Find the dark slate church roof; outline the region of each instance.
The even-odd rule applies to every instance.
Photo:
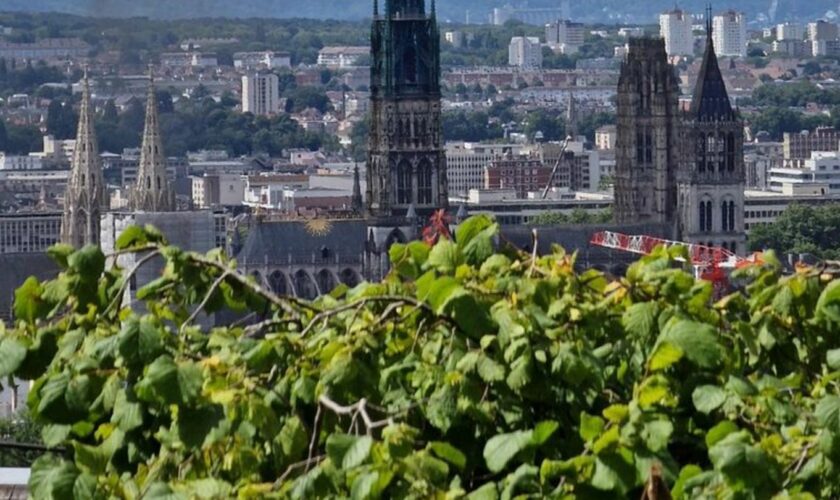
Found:
[[[311,221],[278,221],[257,223],[249,231],[242,248],[236,257],[239,262],[248,265],[262,264],[266,261],[277,264],[293,263],[302,264],[312,262],[313,257],[319,261],[335,261],[336,256],[341,264],[360,260],[365,248],[367,225],[364,220],[318,220]]]
[[[711,33],[711,24],[708,29],[706,48],[698,76],[691,105],[691,116],[698,121],[730,121],[735,119],[735,114],[731,105],[715,51]]]

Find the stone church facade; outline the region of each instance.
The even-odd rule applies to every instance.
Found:
[[[622,66],[618,96],[618,124],[615,205],[616,221],[621,224],[650,223],[662,225],[674,239],[691,243],[724,248],[741,254],[747,251],[744,223],[745,173],[743,153],[743,121],[731,105],[720,70],[709,24],[705,52],[690,108],[684,112],[679,110],[679,89],[674,68],[668,63],[662,39],[635,39],[630,41],[627,59]]]

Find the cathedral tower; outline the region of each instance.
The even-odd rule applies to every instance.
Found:
[[[663,39],[638,38],[629,40],[629,53],[622,65],[618,88],[615,199],[615,216],[618,224],[641,223],[661,224],[673,228],[676,217],[676,173],[679,161],[679,113],[678,109],[679,81],[673,68],[668,62]]]
[[[688,242],[726,248],[737,253],[745,252],[744,204],[745,170],[743,154],[744,126],[737,112],[732,108],[719,66],[713,42],[711,21],[707,21],[707,38],[705,52],[696,84],[689,113],[685,118],[682,132],[683,160],[679,174],[679,226],[681,239]]]
[[[130,195],[130,208],[135,211],[158,212],[168,212],[175,211],[175,198],[167,177],[167,161],[163,151],[159,122],[157,100],[152,72],[150,67],[148,96],[144,130],[141,149],[140,161],[137,174],[137,181]]]
[[[76,248],[80,248],[86,245],[98,245],[100,240],[100,231],[101,209],[104,198],[104,187],[101,162],[94,125],[94,113],[91,101],[89,81],[86,72],[82,84],[82,96],[75,150],[72,161],[72,167],[66,190],[61,230],[61,241]]]
[[[447,206],[448,198],[445,157],[441,123],[441,111],[439,39],[434,0],[431,5],[431,12],[426,15],[425,0],[385,0],[385,15],[379,15],[379,0],[375,0],[371,38],[372,44],[371,91],[371,124],[367,172],[367,204],[369,214],[374,217],[405,216],[412,206],[422,215]]]

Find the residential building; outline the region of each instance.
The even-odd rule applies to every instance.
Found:
[[[542,53],[542,45],[537,37],[513,37],[510,42],[509,47],[509,65],[524,69],[538,69],[542,67],[543,58]]]
[[[819,41],[836,40],[840,34],[838,30],[838,25],[834,23],[822,20],[819,20],[808,24],[807,33],[808,40],[814,42]]]
[[[789,194],[794,194],[806,192],[814,192],[818,194],[840,194],[840,151],[813,151],[808,159],[804,160],[802,168],[780,167],[769,169],[769,190]]]
[[[287,52],[261,51],[256,52],[238,52],[233,54],[234,67],[237,69],[250,71],[263,70],[269,70],[281,68],[291,68],[291,55]]]
[[[276,74],[270,73],[254,73],[242,76],[242,108],[243,112],[261,116],[266,116],[275,114],[281,111],[281,103],[279,89],[279,78]]]
[[[641,37],[645,35],[645,30],[641,27],[623,27],[618,30],[618,35],[625,38],[634,37]]]
[[[0,40],[0,59],[4,59],[8,62],[43,61],[51,61],[86,58],[91,50],[90,45],[78,38],[49,38],[30,43],[17,43]]]
[[[810,42],[799,39],[786,39],[782,40],[777,40],[772,43],[772,50],[774,53],[783,54],[787,56],[798,58],[812,56],[814,42]],[[816,42],[817,44],[821,43],[824,44],[827,42]]]
[[[522,150],[522,145],[516,144],[486,144],[463,142],[448,142],[445,149],[449,190],[454,195],[466,195],[470,189],[482,189],[484,185],[484,169],[494,160],[508,154],[518,156]]]
[[[796,23],[791,23],[784,23],[776,25],[776,40],[779,41],[791,40],[802,41],[805,37],[806,33],[806,29],[803,25]]]
[[[611,150],[615,148],[617,136],[617,130],[615,125],[606,125],[597,129],[595,133],[595,147],[599,150]]]
[[[600,187],[601,175],[600,155],[598,151],[585,149],[585,144],[580,141],[575,140],[566,142],[566,148],[561,159],[562,144],[557,142],[539,144],[531,154],[536,156],[549,171],[556,169],[551,187],[573,192],[597,191]],[[543,191],[548,183],[547,180],[539,189]]]
[[[9,170],[13,171],[24,170],[41,170],[43,166],[42,158],[37,156],[30,156],[10,155],[0,152],[0,170]]]
[[[192,177],[192,196],[193,208],[204,209],[224,207],[234,207],[242,205],[245,198],[245,188],[246,182],[242,175],[237,173],[225,173],[217,172]]]
[[[556,52],[569,55],[577,53],[584,42],[585,29],[583,24],[572,22],[568,20],[561,19],[545,25],[545,30],[546,42],[549,47]]]
[[[666,52],[669,57],[678,56],[686,56],[693,55],[695,47],[691,16],[686,12],[680,9],[675,9],[661,14],[659,19],[660,29],[660,36],[665,39]]]
[[[713,21],[713,37],[714,45],[719,55],[729,57],[746,57],[747,53],[747,43],[748,41],[746,28],[747,20],[745,14],[732,10],[714,16]]]
[[[472,33],[466,33],[462,31],[447,31],[444,36],[445,40],[455,48],[463,48],[467,47],[469,43],[473,42],[474,36]]]
[[[840,131],[832,127],[818,127],[813,131],[805,131],[798,133],[784,133],[783,138],[783,149],[784,167],[789,168],[804,168],[806,160],[810,159],[813,152],[832,152],[840,150]]]
[[[533,156],[514,156],[510,154],[494,160],[484,170],[484,190],[513,190],[518,198],[527,198],[528,193],[540,191],[545,188],[551,178],[552,167],[544,165],[540,158]]]
[[[30,213],[4,214],[0,215],[0,254],[30,253],[44,253],[51,247],[61,241],[62,212],[35,212]]]
[[[836,39],[830,39],[828,40],[816,40],[811,42],[811,52],[814,57],[836,57],[840,56],[840,40]]]
[[[360,61],[370,57],[371,51],[370,47],[350,46],[332,46],[322,48],[318,54],[317,65],[340,69],[353,67],[359,65]]]

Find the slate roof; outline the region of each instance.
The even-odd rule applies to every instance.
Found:
[[[690,109],[692,117],[699,121],[731,121],[735,119],[735,114],[731,105],[719,65],[714,46],[711,33],[711,26],[708,30],[706,47],[695,88]]]
[[[335,261],[336,254],[341,262],[352,262],[359,259],[365,248],[367,232],[367,223],[362,220],[317,220],[315,221],[274,221],[258,223],[251,228],[240,251],[236,257],[239,262],[248,265],[261,264],[267,260],[273,263],[286,263],[291,259],[293,263],[311,262],[313,254],[318,259]]]

